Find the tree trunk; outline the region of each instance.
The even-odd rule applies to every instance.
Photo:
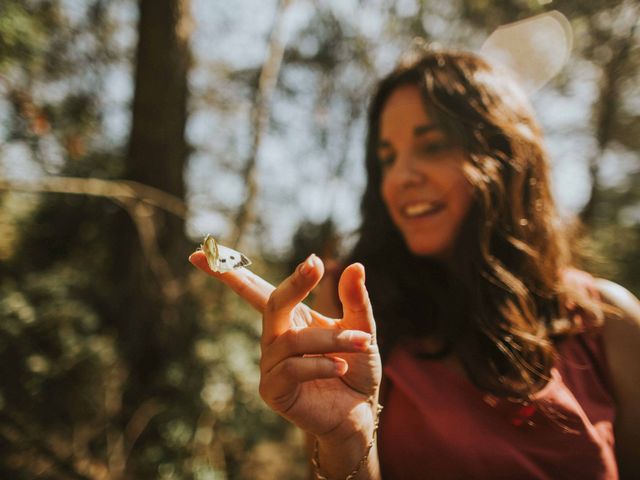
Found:
[[[129,365],[129,396],[134,402],[151,394],[166,364],[189,348],[192,322],[182,316],[184,278],[189,268],[187,257],[190,249],[184,234],[184,218],[132,200],[122,202],[128,212],[112,230],[114,253],[113,278],[118,290],[113,307],[113,319],[124,347],[124,355]],[[159,189],[183,200],[184,194],[183,171],[188,153],[185,131],[188,97],[187,78],[191,60],[189,42],[191,30],[190,0],[139,0],[138,43],[136,57],[132,125],[125,167],[125,178]]]

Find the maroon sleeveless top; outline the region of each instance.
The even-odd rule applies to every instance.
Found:
[[[611,480],[619,478],[614,451],[613,425],[615,414],[614,402],[609,392],[608,377],[601,336],[597,333],[573,335],[557,345],[558,356],[549,383],[535,395],[533,404],[516,403],[489,395],[477,388],[465,377],[438,361],[421,359],[405,346],[392,352],[384,369],[383,398],[385,409],[382,413],[378,440],[382,473],[385,480],[435,479],[439,480],[456,479],[588,479]]]

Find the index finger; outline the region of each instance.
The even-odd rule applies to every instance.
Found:
[[[275,289],[273,285],[244,267],[224,273],[215,272],[210,269],[204,252],[197,251],[190,255],[189,260],[194,266],[206,273],[220,280],[228,286],[244,299],[250,303],[254,309],[263,314],[268,300],[271,294]]]
[[[292,326],[292,318],[291,314],[297,305],[301,304],[314,287],[318,284],[324,272],[324,266],[318,257],[313,254],[301,263],[291,275],[281,282],[270,297],[263,319],[263,334],[262,339],[264,344],[268,345]],[[297,319],[301,324],[305,324],[310,319],[296,314],[293,318],[295,324]]]

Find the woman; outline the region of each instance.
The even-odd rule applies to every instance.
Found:
[[[312,255],[275,289],[245,269],[216,275],[263,313],[263,327],[260,395],[271,408],[305,431],[314,442],[313,464],[317,478],[618,478],[618,469],[629,477],[640,475],[640,415],[636,406],[640,401],[640,302],[622,287],[573,270],[566,236],[560,227],[550,193],[547,160],[538,126],[523,95],[508,75],[468,52],[428,52],[395,70],[380,82],[370,107],[367,158],[368,183],[362,204],[363,220],[360,239],[337,283],[329,275],[319,288],[315,311],[301,303],[325,274],[321,260]],[[190,257],[195,265],[209,272],[201,252]],[[379,403],[387,406],[380,416]]]

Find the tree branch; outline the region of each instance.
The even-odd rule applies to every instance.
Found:
[[[160,209],[173,214],[182,219],[186,217],[187,207],[181,199],[156,188],[133,181],[115,181],[90,178],[60,177],[48,177],[40,179],[27,181],[8,180],[0,178],[0,190],[7,190],[40,193],[46,192],[53,193],[77,194],[109,198],[126,210],[135,225],[145,258],[151,270],[158,280],[158,284],[164,296],[171,304],[183,293],[184,288],[178,280],[173,276],[167,259],[162,255],[158,242],[157,229],[154,220],[154,209]]]
[[[92,178],[62,177],[46,177],[41,179],[31,180],[11,180],[4,178],[0,178],[0,190],[9,190],[38,193],[42,192],[76,194],[104,197],[116,200],[135,200],[170,213],[184,220],[187,214],[187,207],[183,200],[159,189],[138,182],[125,180],[107,180]]]
[[[253,133],[251,148],[248,160],[243,171],[243,175],[247,188],[246,200],[239,209],[234,223],[235,227],[230,243],[234,248],[238,248],[249,224],[253,221],[255,214],[254,210],[258,192],[258,187],[255,176],[259,150],[269,118],[271,101],[277,81],[284,52],[284,46],[281,40],[281,32],[285,13],[292,0],[280,0],[278,6],[269,42],[267,58],[261,70],[256,95],[256,99],[251,112],[251,122]]]

